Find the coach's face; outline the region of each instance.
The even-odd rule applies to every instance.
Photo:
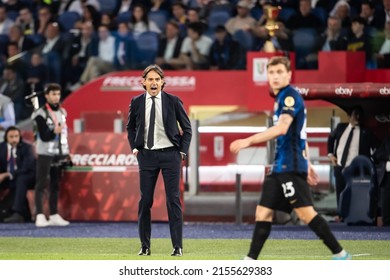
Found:
[[[275,95],[277,95],[281,89],[285,87],[290,83],[291,77],[291,71],[288,71],[285,65],[283,64],[279,64],[275,65],[271,65],[269,66],[267,71],[270,88],[271,88]]]
[[[158,73],[152,70],[146,76],[143,81],[143,84],[147,92],[152,96],[156,96],[161,90],[164,83],[164,80],[162,79]]]

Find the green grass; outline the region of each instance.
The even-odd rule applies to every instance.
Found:
[[[139,240],[135,238],[44,238],[2,237],[0,241],[0,260],[98,260],[173,260],[169,255],[171,251],[171,244],[169,239],[152,239],[152,256],[142,257],[136,256],[139,249]],[[249,239],[240,240],[236,239],[184,239],[184,251],[183,260],[239,260],[246,254],[250,243]],[[261,259],[274,260],[330,260],[330,253],[320,240],[276,240],[270,239],[266,244],[261,255]],[[344,240],[340,243],[352,254],[354,260],[390,260],[390,241],[357,240],[359,241]]]

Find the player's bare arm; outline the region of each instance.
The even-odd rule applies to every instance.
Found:
[[[265,131],[260,133],[255,134],[247,138],[243,139],[239,139],[232,142],[230,146],[230,151],[235,154],[239,152],[242,149],[260,143],[268,141],[277,137],[281,135],[285,135],[287,132],[293,120],[293,118],[288,114],[282,114],[279,119],[276,125],[269,128]]]

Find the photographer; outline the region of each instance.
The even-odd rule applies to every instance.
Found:
[[[44,92],[46,103],[32,114],[32,118],[36,125],[37,130],[36,141],[36,151],[38,155],[37,164],[37,182],[35,188],[35,195],[36,217],[35,224],[37,227],[56,226],[66,226],[70,223],[63,219],[58,213],[57,209],[59,188],[59,184],[62,168],[70,163],[69,156],[69,149],[67,137],[66,110],[60,106],[61,88],[59,84],[52,83],[45,88]],[[50,211],[50,216],[48,221],[43,213],[43,200],[44,190],[46,186],[48,176],[50,180],[49,205]]]

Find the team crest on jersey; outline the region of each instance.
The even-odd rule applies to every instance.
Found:
[[[291,107],[294,106],[295,102],[294,98],[290,96],[287,96],[284,101],[284,103],[287,107]]]

